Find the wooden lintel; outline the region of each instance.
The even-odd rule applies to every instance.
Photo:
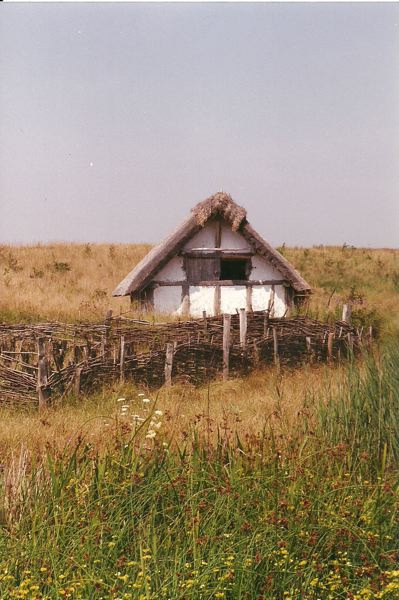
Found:
[[[174,281],[155,281],[151,284],[154,286],[182,286],[186,285],[193,286],[242,286],[251,287],[261,285],[269,285],[273,286],[278,285],[284,285],[285,281],[286,280],[227,280],[193,281],[189,281],[178,280]]]
[[[246,249],[238,249],[236,248],[232,249],[216,247],[215,248],[193,249],[182,251],[180,254],[185,257],[219,257],[224,255],[228,257],[241,258],[249,258],[254,255],[253,251]]]

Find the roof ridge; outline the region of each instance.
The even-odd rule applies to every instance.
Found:
[[[242,223],[246,218],[246,210],[237,204],[227,192],[221,191],[198,203],[198,204],[190,210],[193,213],[198,224],[203,227],[208,220],[213,216],[218,214],[224,217],[231,225],[233,231],[237,231]]]

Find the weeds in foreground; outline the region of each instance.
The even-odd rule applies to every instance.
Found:
[[[42,463],[32,464],[20,482],[18,510],[11,514],[3,511],[3,525],[0,536],[0,598],[160,599],[218,599],[345,600],[395,599],[399,596],[397,496],[397,464],[399,445],[396,416],[399,408],[399,354],[393,349],[377,360],[370,358],[365,369],[350,365],[338,391],[326,388],[318,399],[320,407],[310,423],[303,414],[287,440],[281,441],[270,426],[243,441],[239,436],[226,440],[221,427],[214,443],[206,437],[206,428],[191,428],[185,442],[169,440],[163,432],[163,415],[155,399],[142,395],[135,404],[119,398],[118,425],[112,431],[113,446],[101,455],[93,445],[79,438],[70,449],[55,455],[50,450]],[[4,510],[13,511],[11,498]]]

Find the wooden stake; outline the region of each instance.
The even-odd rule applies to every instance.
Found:
[[[247,330],[247,313],[245,308],[241,308],[239,314],[240,336],[240,344],[242,348],[245,348],[246,344]]]
[[[81,381],[81,377],[82,367],[77,367],[75,371],[74,390],[76,396],[79,396],[80,390]]]
[[[17,339],[15,345],[15,353],[16,351],[15,358],[15,364],[14,369],[18,369],[19,364],[23,362],[22,359],[22,345],[23,341]]]
[[[229,376],[229,354],[230,350],[231,330],[231,315],[224,314],[223,317],[223,380],[227,380]]]
[[[346,323],[350,324],[351,320],[351,308],[349,304],[345,304],[343,305],[342,316],[342,321],[346,322]]]
[[[268,324],[269,320],[269,311],[267,310],[265,311],[264,320],[264,325],[263,329],[264,337],[267,337]]]
[[[333,355],[333,345],[334,333],[329,333],[328,336],[327,346],[327,350],[328,360],[331,360]]]
[[[273,343],[274,357],[274,361],[276,365],[279,363],[278,346],[278,342],[277,331],[275,327],[273,327]]]
[[[47,365],[45,343],[45,338],[39,338],[37,341],[38,365],[38,373],[37,386],[38,394],[39,410],[46,408],[47,404],[47,400],[49,396],[49,391],[47,388],[48,381],[47,372]]]
[[[306,348],[308,353],[311,353],[312,349],[311,351],[311,337],[307,336],[306,335],[305,341],[306,339]]]
[[[124,380],[124,371],[125,351],[125,336],[122,335],[120,339],[120,381],[123,382]]]
[[[103,337],[103,355],[106,356],[109,354],[109,344],[110,332],[112,320],[112,310],[108,310],[106,314],[106,317],[104,322],[105,328],[105,329]]]
[[[254,365],[256,368],[259,364],[259,349],[256,340],[253,341],[254,357]]]
[[[173,360],[174,344],[172,343],[167,343],[166,348],[165,372],[165,386],[170,387],[172,382],[172,374]]]
[[[348,342],[348,346],[351,352],[352,350],[353,352],[353,337],[351,333],[348,333],[347,336]]]

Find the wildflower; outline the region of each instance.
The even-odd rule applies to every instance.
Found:
[[[148,404],[150,401],[150,399],[148,398],[143,398],[142,401],[143,403]]]
[[[153,430],[149,430],[146,436],[147,439],[151,439],[155,438],[156,434],[157,433]]]
[[[146,394],[142,393],[138,393],[139,398],[140,397],[142,397]]]
[[[123,397],[119,398],[118,397],[117,402],[124,402],[126,399]]]
[[[164,413],[160,410],[157,410],[153,413],[158,416],[162,416],[163,414]]]

